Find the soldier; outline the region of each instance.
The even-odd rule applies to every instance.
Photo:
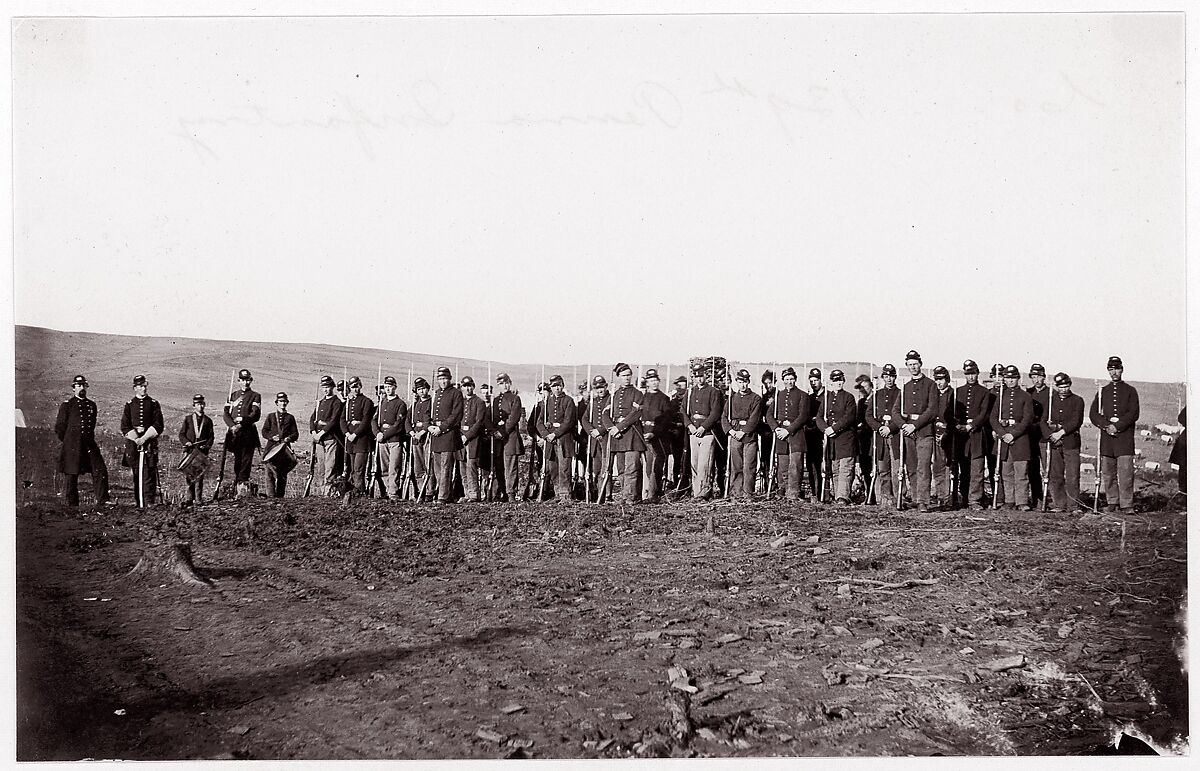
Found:
[[[552,482],[555,495],[560,502],[569,502],[571,498],[571,471],[575,452],[576,404],[565,392],[565,383],[562,375],[554,375],[549,382],[550,392],[545,401],[540,415],[537,435],[544,445],[545,473]]]
[[[932,465],[933,475],[933,488],[936,499],[933,503],[935,507],[950,510],[952,503],[952,489],[956,464],[955,457],[955,432],[948,427],[954,423],[955,393],[951,387],[949,370],[943,366],[934,367],[933,375],[936,403],[934,425],[934,440]]]
[[[669,424],[669,437],[671,458],[670,489],[678,493],[687,487],[686,474],[687,465],[685,458],[689,437],[685,427],[688,422],[685,418],[686,397],[688,390],[688,381],[686,375],[680,375],[674,379],[670,396],[673,411]]]
[[[95,438],[95,429],[97,417],[97,404],[87,397],[88,382],[83,375],[76,375],[72,383],[73,396],[60,405],[54,430],[62,444],[58,469],[65,476],[67,502],[68,506],[79,506],[78,474],[91,472],[97,505],[109,504],[108,474],[106,464]]]
[[[1094,398],[1091,406],[1090,417],[1092,424],[1101,429],[1099,453],[1100,471],[1105,486],[1106,512],[1116,512],[1118,507],[1123,514],[1134,512],[1133,499],[1134,430],[1140,414],[1138,391],[1123,381],[1123,364],[1120,357],[1114,356],[1108,359],[1107,369],[1111,382],[1103,386]]]
[[[1172,447],[1168,462],[1177,466],[1177,484],[1179,493],[1187,495],[1187,460],[1186,427],[1186,406],[1182,406],[1176,421],[1183,429]]]
[[[823,432],[816,427],[815,419],[820,409],[824,398],[825,388],[823,384],[823,374],[820,368],[814,367],[809,370],[808,377],[810,388],[809,395],[812,402],[812,410],[811,417],[804,430],[805,436],[805,462],[810,491],[819,489],[822,469],[822,460]]]
[[[190,506],[198,501],[203,503],[203,481],[208,469],[208,456],[215,439],[213,421],[205,414],[206,402],[204,394],[195,394],[192,400],[194,413],[185,417],[179,430],[178,438],[186,455],[180,465],[188,485],[188,498],[180,504],[184,507]]]
[[[602,418],[610,403],[611,397],[607,389],[607,381],[601,376],[596,374],[591,383],[592,390],[590,396],[578,405],[577,419],[584,432],[588,444],[585,457],[586,472],[588,480],[585,486],[589,495],[594,495],[599,502],[599,491],[598,484],[601,473],[612,473],[607,467],[608,454],[607,449],[608,443],[604,436]]]
[[[1053,505],[1049,510],[1056,513],[1078,510],[1081,514],[1086,511],[1080,499],[1080,459],[1081,437],[1080,430],[1084,421],[1085,406],[1082,398],[1071,391],[1072,381],[1067,373],[1059,372],[1054,377],[1054,385],[1056,393],[1052,395],[1042,421],[1041,434],[1048,441],[1048,484]]]
[[[619,363],[613,369],[619,385],[612,395],[611,410],[601,414],[601,422],[610,439],[609,449],[621,481],[622,503],[634,504],[638,502],[641,494],[642,454],[646,449],[641,429],[641,405],[644,395],[632,386],[633,372],[629,364]]]
[[[957,440],[956,449],[959,500],[968,504],[971,510],[983,509],[985,467],[991,399],[989,391],[979,383],[979,367],[974,361],[968,359],[962,364],[966,383],[955,391],[954,422]]]
[[[430,451],[430,438],[429,429],[431,424],[432,400],[429,383],[422,377],[417,377],[413,382],[414,401],[405,423],[405,432],[410,436],[410,473],[413,484],[413,500],[420,501],[432,499],[432,489],[429,484],[432,471],[432,457]]]
[[[121,431],[126,439],[122,465],[132,469],[135,501],[138,508],[145,508],[154,504],[157,490],[158,437],[164,429],[163,415],[159,403],[147,395],[147,381],[144,375],[138,374],[133,379],[134,397],[125,404],[121,422]]]
[[[1027,467],[1030,457],[1030,445],[1027,434],[1034,420],[1033,398],[1023,389],[1019,388],[1020,370],[1014,365],[1010,365],[1004,369],[1001,389],[992,407],[990,422],[999,442],[998,460],[1001,472],[1001,487],[1005,495],[1013,498],[1019,511],[1029,511],[1029,487]]]
[[[525,431],[531,441],[531,460],[528,479],[528,485],[534,488],[533,494],[536,494],[536,486],[534,480],[538,478],[540,474],[545,473],[542,447],[538,440],[538,426],[545,400],[550,392],[549,383],[540,381],[536,389],[536,400],[531,409],[527,409]]]
[[[788,501],[796,501],[802,498],[802,478],[804,471],[804,458],[807,440],[804,429],[810,419],[814,405],[809,395],[796,386],[797,376],[793,367],[786,367],[781,374],[783,386],[777,393],[766,419],[775,436],[774,444],[777,485]]]
[[[859,394],[856,404],[856,426],[855,430],[857,451],[857,461],[864,487],[864,503],[873,503],[870,489],[866,487],[871,481],[875,431],[866,423],[866,417],[870,409],[874,387],[871,377],[866,374],[859,374],[855,381],[855,389]]]
[[[1005,503],[1005,490],[1000,481],[999,469],[997,464],[999,439],[995,431],[988,430],[985,444],[986,452],[987,476],[984,484],[990,488],[993,505],[1002,507]],[[989,378],[983,382],[989,392],[988,415],[990,424],[990,417],[992,409],[999,397],[999,393],[1002,386],[1002,375],[1006,367],[1002,364],[994,364],[991,368]]]
[[[370,398],[362,393],[362,380],[357,376],[352,376],[348,382],[350,394],[345,403],[341,421],[341,429],[345,438],[346,455],[345,464],[354,494],[360,495],[365,494],[365,473],[368,457],[374,442],[374,436],[371,431],[375,405]]]
[[[835,369],[830,374],[830,388],[825,390],[818,407],[815,423],[824,438],[823,446],[826,456],[824,460],[826,468],[832,467],[830,475],[830,486],[837,504],[848,505],[853,474],[853,465],[857,451],[854,431],[857,413],[854,397],[844,391],[845,377],[843,370]]]
[[[507,373],[499,373],[496,378],[498,392],[493,399],[489,416],[489,427],[492,431],[497,457],[493,468],[500,494],[509,502],[519,502],[518,488],[519,478],[519,461],[523,454],[523,445],[519,428],[522,407],[520,397],[513,392],[511,378]]]
[[[487,408],[485,402],[474,394],[475,383],[471,376],[463,376],[460,380],[463,398],[463,412],[461,428],[463,446],[458,463],[459,476],[462,481],[466,501],[480,501],[481,497],[478,483],[481,451],[481,438],[487,435]]]
[[[750,390],[750,372],[740,368],[735,375],[734,387],[722,416],[722,426],[728,439],[729,465],[728,491],[729,497],[748,500],[755,494],[755,483],[758,465],[758,430],[762,417],[762,397]]]
[[[321,471],[326,496],[334,492],[334,482],[341,472],[342,435],[341,422],[343,403],[341,399],[334,395],[335,384],[332,378],[327,375],[321,377],[320,384],[322,395],[318,400],[310,419],[310,432],[316,453],[321,462]]]
[[[261,395],[251,389],[253,378],[248,369],[241,369],[238,374],[240,389],[231,393],[223,410],[223,418],[228,430],[224,440],[226,448],[232,450],[234,459],[235,482],[238,498],[247,498],[250,493],[249,485],[255,451],[261,447],[257,423],[261,415]]]
[[[708,500],[712,497],[714,452],[714,427],[719,424],[723,405],[721,391],[708,384],[708,369],[701,362],[692,366],[692,377],[693,387],[687,392],[684,402],[686,425],[689,436],[689,471],[691,475],[693,497],[698,500]]]
[[[1033,384],[1026,390],[1034,398],[1035,421],[1028,434],[1031,450],[1031,454],[1035,455],[1028,464],[1028,474],[1031,492],[1030,501],[1031,508],[1037,508],[1045,496],[1044,483],[1042,476],[1043,450],[1049,451],[1046,437],[1040,432],[1046,410],[1049,404],[1051,389],[1046,384],[1046,375],[1044,366],[1036,362],[1030,366],[1029,375]]]
[[[914,350],[910,350],[906,356],[905,364],[910,374],[910,379],[900,390],[900,394],[893,405],[892,424],[899,426],[902,437],[901,452],[906,454],[903,472],[909,482],[909,492],[919,512],[928,512],[931,487],[930,477],[934,438],[934,422],[936,406],[935,387],[930,379],[923,375],[921,356]],[[898,502],[902,504],[903,491],[899,491]]]
[[[865,411],[864,420],[873,433],[872,439],[874,447],[872,454],[874,460],[875,472],[872,482],[877,503],[883,508],[892,508],[897,501],[898,473],[900,466],[900,425],[894,422],[893,412],[899,400],[900,389],[896,385],[897,369],[890,363],[884,365],[881,372],[882,387],[872,393],[869,408]]]
[[[763,417],[759,424],[758,439],[759,467],[758,471],[765,485],[769,473],[774,450],[775,435],[765,419],[772,410],[777,391],[775,374],[773,370],[767,369],[762,374],[760,380],[761,384],[760,395],[762,400],[761,409]]]
[[[460,432],[464,409],[462,394],[458,389],[451,387],[452,375],[447,367],[439,367],[436,373],[436,389],[434,394],[430,422],[431,447],[439,503],[453,503],[453,473],[458,452],[462,447],[462,436]]]
[[[673,418],[676,413],[673,409],[672,399],[660,390],[660,379],[656,369],[650,368],[645,373],[647,388],[642,401],[641,429],[646,448],[644,460],[644,491],[647,502],[659,502],[664,487],[667,461],[670,445],[669,435]]]
[[[268,415],[264,421],[262,431],[267,441],[263,454],[268,481],[268,497],[284,498],[286,488],[287,476],[298,463],[290,447],[291,443],[298,440],[299,436],[295,417],[287,411],[289,400],[286,392],[278,392],[275,399],[276,411]],[[281,449],[273,451],[278,445],[284,445]]]
[[[382,395],[372,416],[371,431],[375,439],[379,460],[379,464],[382,469],[384,497],[391,499],[398,499],[400,483],[400,470],[403,463],[405,431],[408,415],[408,406],[404,399],[397,395],[397,380],[391,375],[384,377]]]

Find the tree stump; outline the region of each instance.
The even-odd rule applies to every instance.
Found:
[[[177,579],[188,585],[211,588],[212,584],[210,580],[197,573],[192,560],[190,545],[186,542],[160,543],[153,542],[130,572],[128,576],[159,576]]]

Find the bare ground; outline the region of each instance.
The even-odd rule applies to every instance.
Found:
[[[1187,749],[1187,691],[1179,660],[1186,568],[1185,515],[1178,511],[1151,511],[1124,518],[1005,512],[896,513],[861,507],[767,504],[400,506],[367,501],[348,508],[328,500],[247,501],[182,512],[172,508],[68,511],[52,494],[31,494],[17,510],[18,759],[359,758],[1069,754],[1094,751],[1131,724],[1161,744]],[[214,580],[213,590],[126,575],[154,539],[190,541],[198,571]]]

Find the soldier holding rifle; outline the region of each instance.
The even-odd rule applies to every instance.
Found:
[[[453,503],[453,474],[459,450],[463,448],[461,429],[464,408],[462,394],[457,388],[451,387],[452,375],[447,367],[438,367],[436,374],[436,386],[431,409],[429,430],[431,437],[430,447],[433,457],[434,474],[437,485],[438,501],[444,503]]]
[[[317,402],[309,422],[314,452],[321,462],[321,472],[326,496],[333,494],[335,480],[341,471],[342,436],[341,421],[344,403],[334,394],[335,384],[331,376],[325,375],[320,380],[321,396]]]
[[[837,504],[849,505],[850,488],[853,477],[853,468],[856,452],[856,439],[854,430],[857,412],[854,398],[844,390],[845,374],[841,369],[834,369],[830,375],[830,387],[825,390],[815,421],[818,430],[822,433],[824,449],[828,456],[822,460],[822,469],[831,468],[829,485]]]
[[[607,442],[602,421],[602,417],[609,406],[611,397],[607,389],[607,382],[603,376],[597,375],[592,379],[590,395],[579,404],[577,410],[577,419],[586,437],[587,445],[586,451],[585,494],[589,499],[594,495],[599,503],[599,485],[601,473],[611,473],[605,466],[607,459]]]
[[[413,382],[414,403],[406,418],[405,432],[410,436],[410,449],[409,474],[413,488],[413,499],[419,501],[427,500],[429,495],[428,489],[430,477],[432,473],[432,457],[430,453],[430,441],[429,428],[431,423],[432,407],[433,402],[428,381],[422,377],[417,377]]]
[[[980,371],[976,362],[969,359],[963,362],[965,384],[957,388],[955,393],[954,422],[957,439],[957,494],[960,501],[969,504],[970,510],[979,510],[983,508],[988,432],[991,398],[989,391],[978,382]]]
[[[797,374],[793,367],[786,367],[781,374],[783,386],[776,393],[776,400],[767,416],[767,421],[775,436],[774,448],[776,456],[775,462],[778,487],[788,501],[796,501],[802,498],[802,485],[807,438],[805,428],[811,418],[813,403],[809,394],[797,387]]]
[[[241,388],[231,392],[223,410],[223,418],[227,428],[225,440],[225,450],[233,452],[236,491],[239,498],[249,497],[250,492],[249,485],[254,455],[261,445],[257,424],[261,414],[261,395],[251,389],[253,378],[248,369],[242,369],[237,373]]]
[[[932,466],[932,483],[935,497],[934,506],[948,510],[952,508],[953,488],[953,479],[955,471],[955,433],[952,429],[955,400],[955,394],[950,385],[950,372],[945,366],[936,366],[933,372],[936,403],[934,425],[934,439]]]
[[[937,402],[934,383],[921,372],[922,361],[918,351],[910,350],[906,356],[905,364],[911,375],[893,406],[892,424],[899,426],[902,435],[901,444],[902,452],[907,454],[904,472],[911,485],[911,495],[920,512],[928,512],[931,486],[930,477],[934,438],[934,421]],[[898,499],[898,504],[902,507],[903,501]]]
[[[633,371],[628,364],[618,362],[613,371],[619,385],[612,395],[611,409],[601,414],[601,423],[608,436],[609,451],[621,479],[622,502],[635,505],[640,499],[642,470],[641,465],[645,444],[641,430],[641,410],[643,395],[632,383]],[[605,474],[610,473],[606,467]]]
[[[893,364],[888,363],[883,366],[881,373],[882,387],[871,393],[869,406],[865,411],[864,420],[873,433],[873,457],[875,473],[871,481],[876,500],[882,508],[893,508],[897,501],[900,460],[900,424],[894,421],[893,412],[899,401],[900,389],[895,385],[897,372]]]
[[[381,467],[383,471],[383,485],[385,497],[393,500],[399,498],[400,478],[403,463],[405,427],[408,416],[408,406],[404,399],[398,395],[396,378],[390,375],[383,379],[383,392],[371,421],[371,429],[377,444]]]
[[[479,470],[482,440],[487,434],[487,406],[481,398],[474,394],[475,382],[471,376],[463,376],[459,383],[463,399],[463,413],[460,427],[462,447],[458,452],[459,458],[457,462],[460,478],[463,484],[465,500],[470,501],[481,501],[479,486]]]
[[[645,373],[647,389],[643,397],[641,412],[641,429],[646,448],[644,459],[644,494],[646,502],[655,502],[660,499],[665,482],[666,465],[671,443],[669,437],[672,420],[675,414],[670,397],[660,390],[660,379],[656,369],[650,367]]]
[[[997,455],[1004,492],[1014,499],[1018,511],[1029,511],[1029,484],[1027,467],[1031,450],[1027,433],[1034,420],[1033,400],[1029,393],[1019,387],[1020,371],[1014,364],[1004,368],[1001,389],[992,407],[991,424],[999,442]]]
[[[1035,508],[1045,500],[1045,481],[1043,477],[1044,470],[1042,465],[1048,445],[1046,437],[1042,434],[1041,429],[1052,391],[1046,384],[1046,374],[1044,366],[1038,362],[1030,365],[1029,374],[1032,384],[1026,391],[1032,396],[1035,413],[1034,422],[1028,434],[1032,454],[1036,454],[1036,463],[1032,458],[1027,470],[1031,489],[1030,502],[1031,507]]]
[[[492,462],[500,493],[510,502],[515,503],[520,501],[518,490],[519,478],[519,463],[524,451],[522,439],[519,429],[522,406],[519,396],[513,392],[511,377],[506,373],[499,373],[495,380],[498,393],[492,399],[489,422],[494,442],[495,456]]]
[[[730,393],[728,408],[723,411],[722,424],[728,439],[729,471],[727,486],[730,497],[749,501],[754,495],[758,464],[758,431],[762,416],[762,398],[750,388],[751,375],[747,369],[739,369],[734,376],[734,390]]]
[[[543,444],[544,471],[539,486],[539,500],[542,496],[543,487],[548,477],[552,482],[555,495],[560,502],[569,502],[571,498],[571,472],[575,454],[576,404],[565,392],[565,381],[561,375],[554,375],[549,382],[550,390],[539,416],[538,437]]]
[[[362,495],[366,493],[365,474],[369,455],[374,445],[375,438],[371,431],[371,422],[374,415],[374,402],[362,392],[362,382],[360,377],[354,376],[347,381],[350,393],[344,405],[340,424],[345,440],[346,455],[344,468],[352,486],[353,494]]]

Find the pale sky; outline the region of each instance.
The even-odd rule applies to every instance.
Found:
[[[334,343],[514,362],[671,361],[712,353],[743,361],[900,360],[910,347],[941,364],[1042,361],[1048,368],[1101,378],[1108,355],[1122,355],[1129,380],[1180,380],[1185,377],[1184,26],[1182,14],[826,15],[747,16],[33,19],[13,21],[15,321],[22,324],[112,333]]]

